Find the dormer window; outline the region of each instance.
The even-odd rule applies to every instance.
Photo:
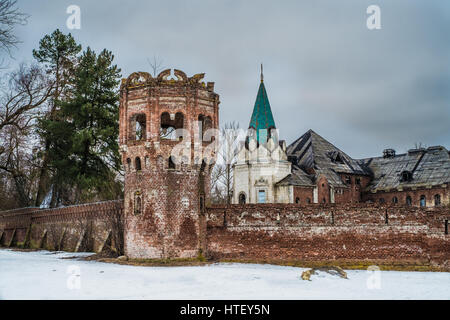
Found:
[[[401,182],[408,182],[412,180],[412,173],[413,172],[409,171],[406,170],[401,173]]]
[[[332,161],[332,162],[337,163],[344,163],[344,161],[342,155],[337,151],[332,151],[328,153],[328,155]]]

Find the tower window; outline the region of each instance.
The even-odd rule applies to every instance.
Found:
[[[309,205],[311,203],[311,199],[309,198],[307,198],[306,201]]]
[[[138,191],[135,192],[134,207],[134,214],[137,215],[141,214],[142,210],[142,204],[141,193]]]
[[[136,157],[135,160],[135,165],[136,171],[140,171],[142,169],[141,165],[141,161],[139,157]]]
[[[395,195],[392,199],[392,203],[397,204],[398,203],[398,199]]]
[[[129,158],[126,159],[127,165],[127,170],[130,170],[131,168],[131,159]]]
[[[140,140],[145,140],[146,138],[146,118],[145,114],[137,114],[135,118],[135,136],[136,134],[135,140],[139,141]]]
[[[160,124],[160,138],[168,140],[182,140],[182,130],[177,130],[183,128],[184,124],[184,117],[183,113],[179,112],[174,115],[167,112],[161,113]]]
[[[300,203],[300,199],[298,196],[295,200],[295,203],[299,204]]]

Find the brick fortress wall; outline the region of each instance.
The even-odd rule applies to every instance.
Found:
[[[53,250],[78,251],[101,251],[105,245],[115,247],[117,239],[115,231],[117,218],[123,216],[123,200],[116,200],[51,209],[29,208],[0,212],[0,245],[4,246],[32,248],[39,248]]]
[[[206,256],[217,259],[231,259],[253,261],[283,262],[294,261],[359,261],[368,260],[386,264],[397,263],[435,264],[450,269],[450,235],[446,234],[445,220],[450,220],[450,209],[446,207],[425,208],[398,206],[383,206],[376,204],[323,205],[269,204],[247,204],[246,205],[212,206],[206,208],[207,229],[206,240]],[[118,214],[123,214],[123,202],[119,200],[61,208],[41,210],[34,208],[20,209],[0,213],[0,234],[3,246],[23,244],[26,240],[28,233],[32,247],[39,247],[44,239],[44,247],[53,250],[82,251],[99,251],[108,237],[111,229],[111,218]],[[186,239],[196,239],[195,231],[186,224],[182,228]],[[155,234],[155,227],[150,224],[144,226],[149,234]]]
[[[313,204],[305,206],[290,204],[249,204],[245,205],[215,206],[208,209],[208,232],[207,236],[208,254],[213,258],[261,261],[326,261],[335,260],[356,261],[367,260],[388,263],[419,263],[428,264],[433,263],[450,268],[450,236],[446,233],[445,221],[450,219],[450,209],[446,207],[423,209],[414,207],[394,206],[380,206],[376,204],[320,205]]]

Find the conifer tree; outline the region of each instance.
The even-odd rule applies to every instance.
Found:
[[[92,200],[102,200],[116,198],[121,191],[119,183],[115,181],[115,177],[120,168],[120,159],[118,149],[118,124],[119,112],[118,103],[119,99],[118,88],[120,77],[120,69],[113,63],[114,55],[105,49],[98,56],[89,46],[79,59],[70,82],[70,98],[60,104],[60,110],[61,118],[48,122],[47,127],[51,135],[58,136],[58,143],[53,156],[53,164],[58,170],[59,174],[57,178],[59,182],[72,186],[74,198],[70,202],[80,203]]]

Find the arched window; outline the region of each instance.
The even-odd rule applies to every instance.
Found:
[[[141,161],[139,157],[136,157],[135,160],[135,165],[136,171],[140,171],[142,169],[141,166]]]
[[[240,193],[239,196],[239,204],[245,204],[246,202],[246,197],[245,193]]]
[[[135,140],[145,140],[146,138],[146,115],[144,114],[139,114],[135,116]]]
[[[142,211],[142,204],[141,193],[138,191],[135,192],[134,207],[134,213],[135,215],[139,215]]]
[[[126,159],[127,165],[127,170],[130,170],[131,168],[131,159],[129,158]]]
[[[169,156],[168,163],[168,168],[170,169],[174,169],[176,168],[175,163],[172,158],[173,158],[173,156]]]
[[[296,196],[295,203],[299,204],[300,203],[300,199],[301,198],[297,197]]]
[[[398,203],[398,199],[395,195],[392,199],[392,203],[397,204]]]
[[[439,206],[441,203],[441,198],[439,194],[436,194],[434,197],[434,202],[435,206]]]
[[[178,140],[182,139],[182,130],[177,130],[183,128],[184,124],[184,116],[182,112],[178,112],[174,115],[167,112],[162,112],[160,120],[160,138],[168,140]]]
[[[322,203],[326,203],[326,199],[324,197],[322,200]]]
[[[385,203],[385,199],[384,198],[380,198],[379,201],[380,204],[384,204]]]
[[[306,201],[309,205],[311,203],[311,199],[309,198],[307,198]]]
[[[420,205],[421,207],[425,207],[426,205],[426,199],[425,195],[421,195],[420,198]]]
[[[412,204],[412,200],[411,196],[408,195],[406,198],[406,205],[411,206]]]

